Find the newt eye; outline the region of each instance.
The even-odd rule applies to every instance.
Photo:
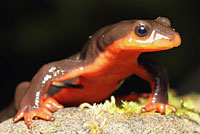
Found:
[[[140,26],[136,26],[135,29],[135,34],[140,37],[144,37],[148,35],[150,32],[150,28],[148,26],[144,25],[138,25]]]

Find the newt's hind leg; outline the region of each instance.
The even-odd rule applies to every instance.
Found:
[[[30,84],[30,82],[26,81],[23,82],[19,84],[18,85],[16,88],[14,100],[16,110],[17,109],[18,110],[20,106],[20,104],[28,88]]]

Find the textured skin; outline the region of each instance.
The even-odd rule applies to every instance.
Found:
[[[138,60],[139,55],[144,52],[157,51],[169,49],[178,46],[181,42],[179,34],[174,31],[170,26],[170,22],[167,18],[159,17],[155,20],[129,20],[120,22],[103,28],[97,31],[89,40],[83,48],[81,52],[66,59],[46,64],[37,73],[30,82],[25,82],[19,85],[16,90],[15,101],[16,99],[16,107],[19,108],[18,112],[14,118],[14,123],[23,118],[29,129],[32,125],[32,119],[35,117],[39,117],[48,120],[54,120],[50,113],[63,107],[59,103],[67,106],[76,105],[85,102],[92,103],[102,101],[111,95],[119,85],[122,80],[134,74],[149,82],[152,92],[146,104],[143,104],[143,112],[156,110],[157,112],[164,113],[167,107],[169,107],[176,111],[174,107],[167,104],[167,96],[168,80],[166,71],[159,65],[152,62],[141,59]],[[147,36],[143,37],[139,37],[135,32],[136,27],[144,25],[149,28]]]

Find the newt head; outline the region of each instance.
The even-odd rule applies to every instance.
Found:
[[[168,18],[162,17],[158,17],[157,19],[153,20],[132,20],[132,30],[125,37],[120,39],[115,42],[116,47],[118,47],[127,50],[135,50],[140,52],[144,52],[157,51],[164,50],[179,46],[181,43],[181,39],[179,34],[172,28],[171,27],[170,21]]]

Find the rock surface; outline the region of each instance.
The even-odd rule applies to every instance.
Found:
[[[97,119],[93,113],[89,109],[85,109],[81,111],[77,108],[66,108],[56,112],[53,114],[56,119],[54,122],[39,120],[33,120],[34,125],[31,130],[27,129],[27,128],[23,121],[19,121],[18,123],[13,123],[11,118],[5,121],[0,124],[0,133],[5,134],[30,134],[28,133],[35,134],[89,134],[93,131],[98,130],[96,132],[104,134],[167,134],[200,133],[200,124],[188,119],[184,117],[179,117],[172,115],[149,114],[145,114],[138,116],[134,114],[129,118],[125,118],[130,115],[125,115],[127,116],[116,114],[112,114],[105,112],[101,117]],[[91,127],[93,123],[93,130]],[[90,124],[90,126],[86,124]],[[99,126],[96,128],[94,127]]]

